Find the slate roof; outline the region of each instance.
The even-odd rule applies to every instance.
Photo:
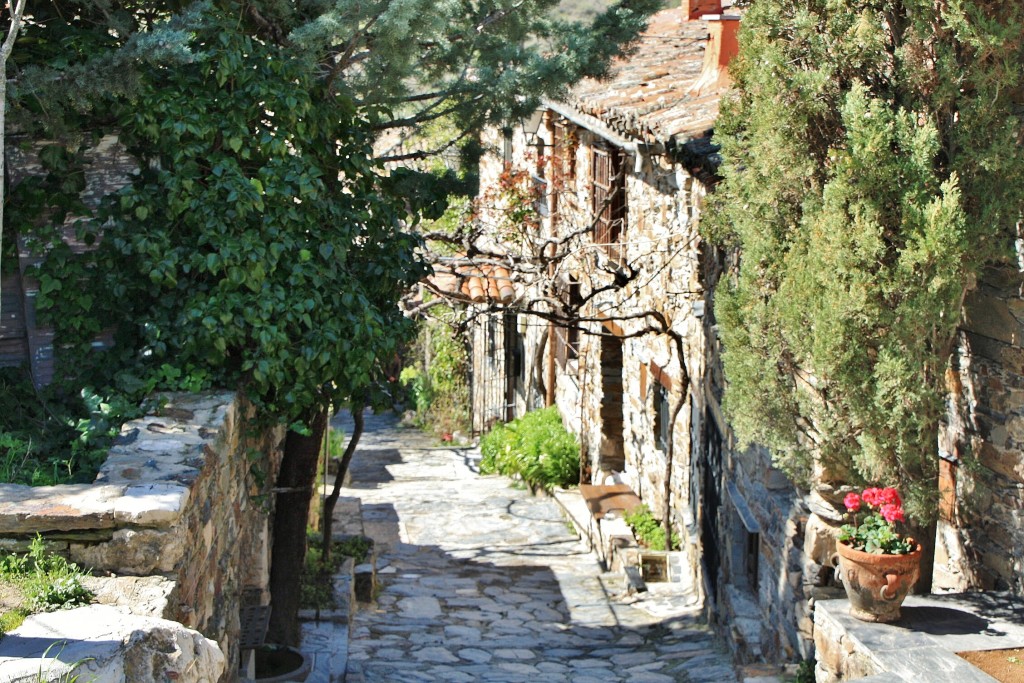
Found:
[[[597,119],[610,130],[626,139],[649,144],[659,144],[683,157],[704,157],[715,152],[707,139],[718,115],[720,99],[726,87],[710,88],[697,95],[688,92],[701,75],[709,31],[706,20],[688,20],[682,7],[656,13],[628,56],[617,59],[612,65],[609,78],[601,80],[586,79],[572,89],[568,103],[547,103],[556,111],[569,109]]]

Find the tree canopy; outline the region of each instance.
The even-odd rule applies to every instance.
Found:
[[[815,460],[835,477],[907,486],[918,515],[934,490],[936,440],[946,370],[963,299],[982,265],[1007,255],[1024,205],[1024,156],[1021,149],[1021,92],[1024,6],[996,1],[758,0],[743,17],[740,55],[731,68],[737,86],[735,98],[725,106],[716,131],[725,164],[709,216],[711,236],[740,249],[740,269],[720,290],[717,306],[728,387],[724,406],[742,441],[764,443],[790,472],[805,481]]]
[[[57,1],[32,9],[12,58],[12,114],[24,135],[54,139],[40,154],[49,175],[19,185],[19,228],[48,254],[37,274],[41,284],[39,308],[54,326],[66,377],[126,391],[223,385],[240,387],[267,419],[291,425],[279,477],[271,583],[274,605],[270,634],[281,643],[297,640],[297,585],[304,552],[307,511],[328,406],[365,398],[411,328],[396,304],[403,291],[427,273],[411,230],[422,211],[439,212],[437,192],[406,171],[386,173],[379,162],[428,157],[470,138],[486,123],[509,120],[583,76],[601,73],[659,3],[655,0],[623,0],[586,26],[549,19],[555,0],[299,0],[123,3],[119,0]],[[77,198],[84,186],[83,149],[104,132],[115,132],[139,164],[134,180],[93,212]],[[447,133],[434,143],[398,155],[376,154],[373,146],[391,129],[400,141],[426,125]],[[61,225],[68,214],[77,216],[77,238],[96,248],[76,255],[63,239]],[[113,350],[97,355],[91,343],[105,329],[115,334]]]
[[[533,110],[540,96],[558,97],[579,78],[604,74],[610,61],[644,26],[648,15],[659,8],[661,0],[620,0],[587,24],[552,18],[556,0],[373,0],[297,1],[214,2],[239,21],[239,28],[258,40],[305,53],[328,92],[347,94],[366,115],[374,114],[376,130],[396,129],[409,136],[410,129],[441,119],[454,120],[450,139],[438,141],[433,150],[417,150],[419,157],[470,136],[483,124],[504,121]],[[52,131],[66,129],[68,119],[96,114],[110,97],[133,97],[139,86],[139,66],[146,63],[179,63],[190,59],[189,34],[205,21],[207,3],[188,4],[171,0],[140,5],[113,0],[67,3],[59,0],[34,9],[16,56],[17,84],[14,95],[24,124],[40,124]]]
[[[80,238],[98,242],[98,248],[76,259],[62,242],[51,250],[42,274],[41,308],[48,309],[64,346],[73,343],[82,353],[72,356],[80,372],[94,359],[107,368],[111,359],[89,352],[92,340],[105,325],[118,325],[118,383],[129,390],[151,378],[171,385],[180,374],[198,375],[203,381],[232,385],[241,380],[247,393],[278,419],[293,422],[367,387],[375,359],[393,356],[407,324],[394,302],[426,270],[414,253],[419,242],[402,227],[406,206],[380,186],[370,146],[369,128],[348,96],[323,94],[323,84],[298,55],[231,30],[232,17],[214,14],[188,44],[196,56],[188,66],[154,67],[144,75],[133,106],[118,121],[121,140],[140,162],[141,171],[130,186],[108,199],[94,220],[79,225]]]

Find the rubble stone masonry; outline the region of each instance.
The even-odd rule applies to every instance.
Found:
[[[133,612],[175,620],[218,642],[233,672],[239,655],[240,611],[243,601],[266,603],[269,568],[268,498],[259,496],[252,470],[259,470],[273,482],[280,459],[281,430],[252,430],[247,409],[232,393],[174,394],[161,408],[144,417],[127,423],[93,484],[34,487],[0,484],[0,549],[20,550],[39,532],[53,551],[64,553],[80,565],[111,578],[94,587],[101,600]]]
[[[966,301],[952,370],[948,375],[947,419],[940,433],[940,516],[933,584],[935,590],[1003,590],[1024,596],[1024,294],[1024,275],[1018,267],[1008,266],[988,269]]]

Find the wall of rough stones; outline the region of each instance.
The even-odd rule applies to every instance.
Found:
[[[50,383],[54,370],[53,331],[36,324],[35,299],[39,291],[39,284],[34,278],[22,275],[28,267],[37,263],[40,255],[32,250],[22,235],[18,233],[19,226],[13,226],[18,238],[18,273],[10,273],[5,270],[0,299],[0,366],[17,366],[27,363],[38,386]],[[105,135],[90,147],[71,152],[81,152],[85,183],[80,198],[87,207],[96,208],[103,197],[123,187],[137,171],[136,163],[115,135]],[[49,143],[12,134],[4,150],[8,171],[8,180],[12,189],[26,179],[43,176],[47,174],[40,157],[40,152]],[[75,253],[91,248],[76,238],[74,224],[80,217],[69,215],[63,227],[63,239]],[[96,342],[104,344],[109,340],[102,338]]]
[[[162,407],[140,419],[127,423],[93,484],[35,487],[0,484],[0,548],[20,550],[38,532],[53,550],[67,554],[72,560],[96,572],[118,578],[97,588],[101,601],[182,623],[219,643],[233,672],[239,655],[240,606],[244,603],[266,603],[269,571],[268,487],[260,487],[253,472],[260,471],[267,482],[275,480],[283,434],[279,429],[256,430],[251,427],[249,409],[231,393],[173,394]]]
[[[946,420],[940,433],[940,515],[933,583],[935,590],[1003,590],[1024,596],[1024,273],[1017,267],[1009,265],[987,270],[966,300],[952,371],[947,374],[948,394]]]

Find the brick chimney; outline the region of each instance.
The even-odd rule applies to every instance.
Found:
[[[682,8],[687,16],[688,20],[695,20],[706,14],[720,14],[722,11],[722,4],[721,0],[682,0]]]
[[[737,36],[740,20],[739,15],[718,15],[703,15],[703,20],[707,22],[709,35],[705,50],[701,75],[688,91],[691,96],[698,96],[710,90],[728,87],[730,80],[728,72],[728,64],[738,53],[738,41]]]

